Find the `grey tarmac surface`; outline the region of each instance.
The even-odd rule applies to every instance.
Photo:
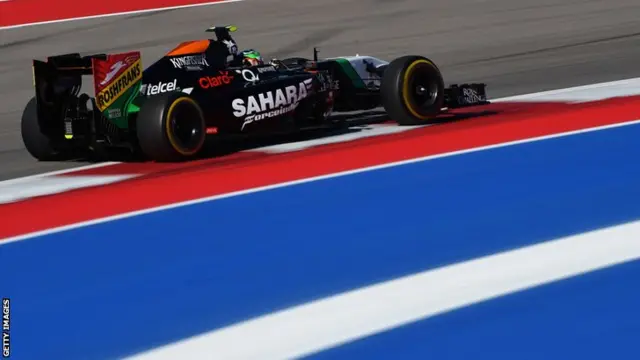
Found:
[[[0,31],[0,180],[83,165],[85,163],[37,163],[24,149],[20,135],[20,119],[23,108],[33,94],[30,60],[67,52],[95,53],[142,50],[143,64],[160,56],[181,41],[206,37],[204,30],[214,24],[234,24],[240,26],[236,37],[241,48],[257,48],[266,57],[311,56],[313,46],[318,46],[325,57],[361,53],[389,60],[405,54],[421,54],[432,58],[442,69],[447,83],[483,81],[489,84],[488,91],[493,98],[640,76],[640,0],[624,0],[341,0],[303,1],[295,0],[248,0],[241,2],[211,6],[20,28]]]

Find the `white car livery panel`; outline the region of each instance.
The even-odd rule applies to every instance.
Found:
[[[281,115],[295,110],[301,100],[307,98],[308,94],[311,89],[312,79],[308,79],[301,82],[297,85],[291,85],[284,88],[280,88],[255,95],[251,95],[246,98],[238,98],[232,101],[233,115],[237,118],[243,118],[243,122],[241,130],[244,130],[245,126],[256,121]]]
[[[372,64],[376,69],[389,64],[389,62],[370,56],[354,55],[356,56],[350,56],[334,58],[328,58],[337,61],[354,82],[355,87],[379,87],[381,84],[381,78],[378,74],[372,73],[367,70],[367,64]]]

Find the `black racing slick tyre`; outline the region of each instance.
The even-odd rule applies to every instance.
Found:
[[[428,58],[413,55],[397,58],[389,64],[384,73],[380,90],[382,103],[389,116],[400,125],[416,125],[428,123],[442,110],[444,103],[444,80],[438,67]]]
[[[21,122],[21,133],[23,142],[28,152],[36,159],[40,161],[46,161],[57,160],[60,155],[53,146],[50,138],[42,132],[37,112],[37,107],[36,98],[32,97],[26,106],[23,112]]]
[[[174,92],[159,95],[147,99],[141,108],[136,121],[136,132],[140,149],[150,160],[161,162],[172,162],[192,159],[202,150],[206,137],[206,126],[203,111],[196,101],[186,94]]]

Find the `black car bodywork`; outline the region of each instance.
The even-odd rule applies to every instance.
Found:
[[[21,129],[25,146],[36,159],[45,160],[60,157],[72,150],[85,149],[98,153],[113,147],[127,148],[153,160],[172,161],[191,158],[200,151],[207,136],[220,136],[236,134],[263,134],[339,125],[331,115],[334,111],[366,110],[383,106],[393,120],[401,124],[423,124],[445,109],[486,103],[485,84],[464,84],[445,88],[440,71],[432,61],[420,56],[406,56],[388,62],[368,56],[319,59],[316,49],[311,59],[291,58],[250,67],[233,59],[224,40],[235,27],[211,27],[217,38],[184,42],[144,70],[140,52],[83,56],[76,53],[49,57],[46,61],[33,60],[35,95],[24,110]],[[95,97],[81,92],[83,75],[93,76]]]

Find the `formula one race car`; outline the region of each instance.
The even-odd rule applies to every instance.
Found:
[[[35,95],[26,106],[22,119],[22,137],[27,150],[40,161],[59,158],[73,151],[83,150],[99,152],[116,147],[125,148],[155,161],[176,161],[192,158],[201,151],[208,136],[266,134],[340,125],[340,121],[330,116],[335,111],[367,110],[383,106],[390,118],[402,125],[425,124],[444,109],[487,103],[484,84],[463,84],[445,88],[441,73],[433,61],[421,56],[404,56],[388,62],[369,56],[359,56],[319,59],[316,48],[312,59],[294,58],[264,62],[255,50],[239,51],[230,33],[236,31],[235,25],[208,28],[217,38],[183,42],[143,71],[140,52],[81,56],[77,53],[48,57],[46,62],[33,60]],[[95,97],[81,91],[83,75],[93,75]]]

